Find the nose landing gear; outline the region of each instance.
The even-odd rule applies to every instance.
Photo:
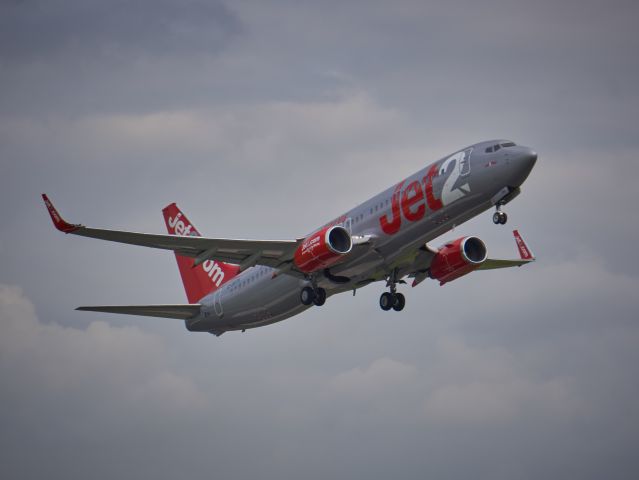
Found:
[[[402,311],[406,302],[404,294],[396,292],[396,287],[397,283],[406,283],[397,279],[397,269],[394,269],[387,281],[387,285],[390,289],[390,292],[384,292],[380,297],[379,303],[382,310],[387,311],[391,309],[398,311]]]
[[[498,203],[496,207],[496,211],[493,215],[493,223],[495,224],[499,224],[503,225],[506,224],[508,217],[506,213],[502,211],[502,205]]]

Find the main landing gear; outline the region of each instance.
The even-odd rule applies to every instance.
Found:
[[[506,224],[508,217],[506,213],[502,211],[502,206],[501,204],[497,204],[496,209],[496,211],[493,216],[493,223],[495,224],[499,224],[503,225]]]
[[[405,306],[406,301],[404,295],[396,291],[396,287],[397,283],[406,283],[397,279],[397,270],[396,268],[387,280],[387,285],[390,289],[390,292],[384,292],[380,297],[379,303],[382,310],[387,311],[391,309],[397,311],[401,311]]]
[[[309,305],[313,304],[317,306],[323,306],[326,300],[326,290],[322,288],[314,288],[307,286],[301,290],[300,295],[300,300],[303,305]]]
[[[401,311],[405,306],[405,296],[401,293],[384,292],[380,297],[379,303],[382,310],[389,311],[391,308],[396,311]]]

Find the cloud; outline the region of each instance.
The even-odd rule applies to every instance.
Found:
[[[58,126],[66,144],[81,138],[95,150],[104,151],[112,158],[122,157],[127,152],[145,162],[146,153],[171,158],[178,155],[187,157],[232,158],[234,163],[241,167],[257,167],[267,162],[271,166],[286,159],[296,152],[305,152],[315,158],[319,149],[325,154],[334,154],[338,151],[357,148],[370,138],[379,139],[372,145],[368,144],[368,150],[383,143],[383,139],[407,126],[406,119],[390,108],[383,108],[364,92],[351,92],[338,98],[322,101],[294,102],[271,102],[242,105],[196,108],[184,110],[173,110],[142,114],[120,114],[88,116]],[[43,122],[35,121],[31,125],[37,128]],[[18,130],[28,125],[21,124],[12,128]]]
[[[345,394],[354,394],[369,397],[407,383],[410,383],[416,377],[417,369],[413,366],[409,365],[387,358],[381,358],[372,362],[369,367],[365,369],[357,368],[339,374],[331,380],[331,388],[340,393]]]
[[[121,2],[0,1],[0,202],[6,207],[0,222],[0,283],[24,286],[0,288],[0,477],[49,477],[257,478],[467,478],[626,478],[637,470],[638,410],[637,258],[634,244],[637,228],[637,64],[636,1],[446,2],[349,2],[161,1]],[[442,288],[429,281],[414,289],[401,285],[409,303],[400,316],[381,312],[377,305],[382,283],[330,299],[327,305],[276,325],[217,339],[186,332],[178,322],[70,312],[76,304],[183,302],[183,293],[171,254],[61,235],[53,230],[38,194],[48,191],[70,222],[162,233],[161,206],[176,200],[207,235],[255,238],[296,238],[443,155],[476,141],[502,136],[535,147],[541,156],[520,197],[507,206],[510,226],[521,228],[539,260],[523,269],[474,273]],[[468,234],[480,235],[494,257],[517,255],[511,234],[493,225],[487,212],[434,242]]]
[[[134,327],[114,327],[104,322],[93,322],[85,329],[66,327],[53,323],[42,323],[36,316],[34,306],[16,286],[0,285],[0,381],[6,387],[2,389],[3,405],[13,413],[4,426],[5,433],[21,431],[36,434],[42,427],[40,422],[57,424],[63,419],[75,428],[82,428],[82,424],[98,417],[100,423],[115,420],[123,411],[127,411],[128,421],[139,422],[151,413],[161,415],[180,409],[194,415],[207,407],[207,400],[192,380],[173,372],[166,360],[166,348],[159,337]],[[48,421],[41,415],[46,410]]]
[[[90,112],[148,111],[182,104],[188,97],[200,104],[215,82],[216,63],[223,52],[242,36],[243,27],[239,19],[230,8],[217,1],[190,0],[183,2],[172,0],[127,2],[73,1],[52,1],[31,0],[22,2],[0,2],[0,87],[6,92],[9,88],[12,94],[0,96],[1,111],[15,115],[34,117],[84,114]],[[195,70],[201,71],[196,75],[191,74]]]
[[[72,56],[88,62],[111,59],[117,64],[124,60],[131,62],[143,55],[162,56],[198,52],[215,53],[230,34],[235,34],[240,28],[238,20],[225,5],[216,1],[190,0],[186,2],[177,2],[172,0],[150,1],[139,1],[134,3],[87,1],[74,0],[65,2],[30,0],[26,1],[3,1],[0,5],[0,60],[13,64],[39,61],[52,58],[58,59]]]
[[[502,348],[487,348],[471,347],[463,343],[459,339],[443,338],[437,342],[438,358],[433,373],[435,378],[433,387],[429,392],[424,404],[424,412],[429,423],[458,424],[464,425],[483,424],[497,425],[510,423],[518,416],[528,415],[531,410],[543,413],[544,417],[553,416],[564,418],[568,415],[582,416],[587,412],[584,400],[578,397],[572,389],[570,379],[558,377],[547,379],[535,379],[527,373],[525,364],[516,358],[514,354]]]

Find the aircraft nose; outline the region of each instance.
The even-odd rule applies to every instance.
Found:
[[[537,160],[538,156],[536,152],[532,148],[525,147],[522,153],[521,158],[521,163],[528,168],[529,172],[533,168]]]
[[[512,162],[514,167],[513,172],[514,176],[513,181],[519,187],[526,179],[536,163],[538,156],[534,150],[528,147],[519,147],[519,151],[514,157],[514,162]]]

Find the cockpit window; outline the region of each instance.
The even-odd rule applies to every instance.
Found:
[[[485,149],[486,154],[487,153],[491,153],[496,152],[502,148],[513,147],[517,145],[513,142],[508,141],[510,142],[505,142],[500,144],[496,144]]]

